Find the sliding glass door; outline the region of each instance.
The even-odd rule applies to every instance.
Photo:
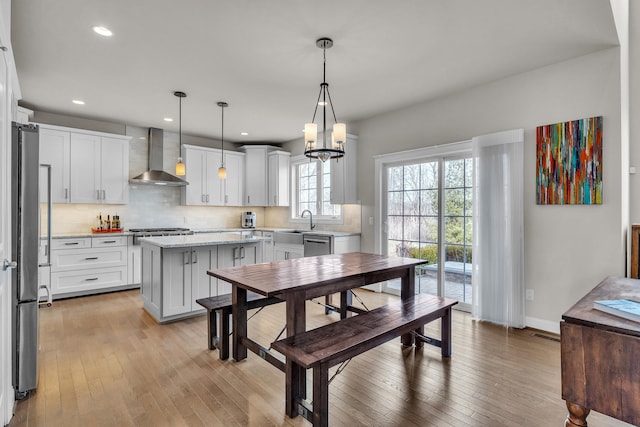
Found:
[[[384,192],[385,200],[382,210],[385,229],[383,235],[383,247],[388,255],[416,258],[427,260],[427,264],[416,269],[416,292],[455,297],[464,307],[471,303],[471,230],[472,200],[471,182],[472,176],[471,159],[463,157],[449,158],[441,157],[385,166]],[[382,290],[387,292],[399,294],[399,281],[388,281]]]

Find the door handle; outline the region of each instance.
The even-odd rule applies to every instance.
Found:
[[[17,268],[17,262],[13,261],[9,261],[8,259],[4,259],[3,264],[3,271],[5,271],[9,269],[13,269]]]
[[[191,251],[191,262],[195,264],[196,263],[198,262],[197,257],[197,252],[195,251]]]

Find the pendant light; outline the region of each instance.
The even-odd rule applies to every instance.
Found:
[[[326,50],[333,46],[333,40],[327,37],[316,40],[316,46],[323,49],[323,81],[320,85],[320,92],[316,104],[312,121],[305,124],[304,131],[305,149],[304,153],[306,157],[319,159],[324,162],[331,158],[341,158],[345,154],[343,145],[346,140],[346,125],[337,121],[329,90],[329,86],[326,80]],[[323,114],[322,147],[317,147],[317,126],[314,122],[316,117],[317,110],[319,105],[322,106]],[[331,111],[334,121],[333,130],[329,136],[327,130],[327,123],[326,116],[327,105],[331,106]],[[327,140],[330,135],[331,140]]]
[[[221,107],[222,113],[222,125],[221,130],[222,128],[221,137],[222,152],[221,161],[221,165],[218,170],[218,177],[223,180],[227,178],[227,173],[226,169],[224,165],[224,107],[228,107],[228,103],[224,102],[217,102],[217,106]]]
[[[182,107],[181,109],[182,98],[185,98],[187,96],[186,93],[179,91],[175,91],[174,95],[179,98],[179,154],[175,169],[175,174],[178,176],[184,176],[186,173],[186,169],[181,155],[182,153],[181,149],[182,147],[181,137]]]

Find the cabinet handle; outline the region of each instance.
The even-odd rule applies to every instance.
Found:
[[[100,200],[100,190],[96,190],[97,196],[97,200]]]
[[[88,278],[84,280],[86,281],[95,281],[99,279],[96,277],[94,278]]]
[[[68,242],[64,243],[64,245],[77,245],[80,243],[76,242]]]
[[[274,195],[274,205],[275,205],[279,204],[277,202],[277,195]]]
[[[228,202],[228,195],[225,195],[225,204],[229,203]]]
[[[102,200],[106,200],[106,190],[102,190]]]
[[[245,247],[240,247],[240,259],[244,259],[245,257]]]
[[[233,248],[233,258],[234,260],[238,259],[237,254],[237,248]]]
[[[201,202],[205,203],[203,202],[205,202],[205,195],[203,194],[201,194]]]
[[[68,192],[69,192],[68,188],[65,188],[64,191],[64,198],[65,200],[68,199]]]
[[[96,260],[99,258],[97,257],[86,257],[85,260]]]
[[[247,199],[248,200],[247,203],[250,204],[250,197],[248,194]]]
[[[197,252],[196,251],[192,251],[191,254],[191,262],[194,264],[198,262],[197,256]]]
[[[210,201],[210,197],[208,193],[206,196],[206,202],[208,203]]]
[[[103,241],[103,244],[108,244],[117,243],[117,241],[115,240],[111,240],[109,241]]]
[[[183,263],[186,265],[190,264],[189,263],[189,259],[188,261],[187,255],[191,252],[183,252]]]

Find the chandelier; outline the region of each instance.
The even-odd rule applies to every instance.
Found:
[[[339,158],[343,157],[345,153],[343,145],[346,140],[346,127],[344,123],[338,123],[329,91],[329,85],[326,81],[326,50],[333,46],[333,40],[325,37],[317,40],[316,45],[323,50],[323,81],[320,85],[320,90],[314,112],[312,122],[306,123],[304,129],[305,149],[304,153],[306,157],[319,159],[323,162],[331,158]],[[322,106],[322,146],[317,145],[318,137],[317,126],[315,122],[318,106]],[[327,105],[331,106],[331,111],[334,121],[333,129],[330,136],[327,131]]]

